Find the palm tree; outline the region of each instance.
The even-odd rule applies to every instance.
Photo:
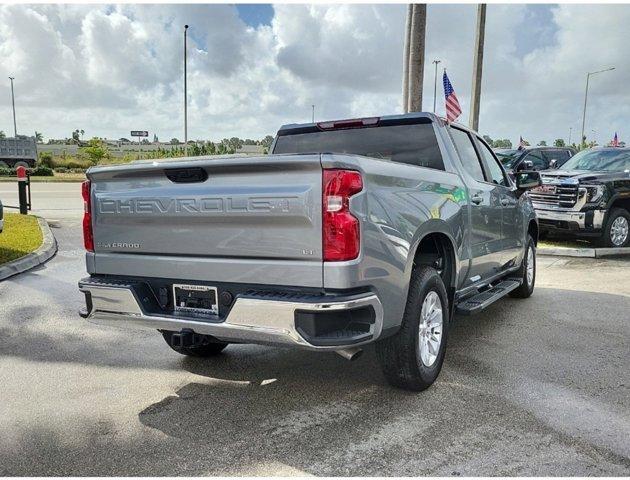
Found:
[[[408,99],[408,112],[418,112],[422,110],[422,98],[424,67],[425,49],[426,19],[426,4],[413,4],[411,23],[411,31],[409,39],[409,47],[408,86],[409,90]]]
[[[37,143],[42,143],[43,141],[43,134],[40,132],[35,131],[35,138]]]
[[[83,129],[80,130],[81,139],[83,139],[84,133],[85,133]]]
[[[0,139],[2,139],[6,138],[5,132],[1,130],[0,131]]]

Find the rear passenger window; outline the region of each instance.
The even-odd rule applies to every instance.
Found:
[[[485,181],[485,179],[482,167],[476,151],[469,135],[464,131],[451,127],[450,132],[463,166],[472,177],[479,181]]]

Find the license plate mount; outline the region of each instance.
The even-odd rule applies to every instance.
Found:
[[[216,287],[201,285],[196,285],[174,284],[173,289],[174,309],[176,313],[181,313],[204,316],[216,316],[219,314],[218,307],[218,296]]]

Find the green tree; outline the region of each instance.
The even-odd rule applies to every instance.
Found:
[[[170,142],[173,145],[179,145],[180,143],[179,139],[175,138],[172,138]]]
[[[83,139],[84,133],[85,133],[83,129],[80,130],[81,139]]]
[[[78,129],[72,132],[72,140],[75,142],[73,143],[77,143],[79,142],[79,138],[80,132]]]
[[[483,138],[490,147],[494,147],[494,143],[492,139],[487,135],[483,135]]]
[[[89,161],[94,165],[96,165],[106,158],[110,157],[109,151],[106,145],[102,140],[97,138],[94,138],[89,141],[89,146],[84,148],[84,152],[87,156]]]
[[[538,144],[538,146],[547,146],[547,144],[545,140],[541,140]]]
[[[266,135],[260,142],[260,145],[264,146],[265,148],[269,149],[274,140],[274,137],[270,135]]]
[[[6,135],[4,131],[0,130],[0,139],[2,139],[6,138]]]
[[[493,142],[493,147],[496,148],[512,148],[512,144],[510,140],[508,139],[498,139]]]
[[[559,138],[554,141],[554,146],[557,147],[565,147],[566,145],[564,140],[560,138]]]
[[[37,143],[42,143],[43,141],[43,134],[40,132],[35,131],[35,138]]]

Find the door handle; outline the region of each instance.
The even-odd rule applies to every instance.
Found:
[[[482,203],[483,201],[483,195],[482,197],[481,193],[476,193],[471,197],[471,201],[475,204],[478,205]]]

